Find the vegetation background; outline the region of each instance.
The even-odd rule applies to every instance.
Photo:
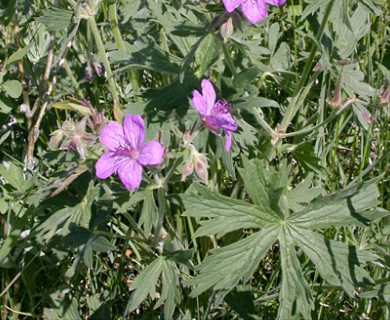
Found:
[[[180,0],[81,0],[0,1],[0,220],[1,319],[157,319],[390,319],[390,230],[388,214],[390,207],[390,140],[389,3],[385,0],[289,0],[281,7],[268,6],[268,16],[253,26],[243,19],[238,9],[229,16],[220,1]],[[142,114],[146,124],[146,140],[159,140],[166,150],[163,164],[146,169],[140,189],[128,192],[115,176],[103,181],[95,177],[94,164],[103,151],[97,135],[108,119],[120,121],[124,114]],[[232,150],[226,153],[223,139],[204,130],[194,137],[194,128],[199,118],[191,103],[192,92],[204,78],[211,79],[219,99],[224,98],[233,105],[231,112],[239,128],[234,132]],[[185,165],[195,160],[195,173],[184,174]],[[191,135],[191,144],[186,139],[186,131]]]

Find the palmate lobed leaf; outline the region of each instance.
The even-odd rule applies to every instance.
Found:
[[[272,244],[277,240],[278,230],[278,225],[266,228],[246,238],[235,243],[222,248],[218,248],[211,251],[212,255],[206,258],[199,268],[200,275],[193,279],[187,281],[186,284],[196,286],[194,290],[190,293],[193,298],[210,288],[215,290],[224,289],[230,289],[237,285],[241,279],[247,280],[251,277],[257,266]]]
[[[289,230],[291,235],[299,246],[316,266],[322,278],[331,284],[342,287],[349,296],[354,296],[355,287],[358,286],[362,287],[373,282],[369,274],[365,271],[364,267],[368,261],[373,260],[377,257],[369,252],[361,251],[355,246],[344,243],[338,241],[330,240],[312,231],[290,225]]]
[[[301,314],[306,319],[310,319],[310,312],[313,307],[313,300],[309,286],[303,274],[296,251],[293,245],[294,241],[292,235],[290,234],[288,226],[281,227],[278,238],[280,246],[282,273],[282,281],[279,298],[280,304],[278,312],[278,319],[293,319],[296,315]]]
[[[270,223],[277,223],[277,216],[270,208],[266,211],[262,210],[258,207],[244,201],[230,198],[214,193],[209,192],[207,195],[183,195],[181,198],[187,210],[183,215],[199,218],[204,217],[209,217],[209,220],[203,220],[199,223],[202,225],[196,232],[196,237],[217,234],[217,237],[221,237],[227,233],[238,229],[247,228],[260,228],[265,226]]]
[[[172,319],[175,308],[181,301],[181,295],[179,277],[180,274],[173,258],[181,255],[190,257],[186,251],[176,251],[173,256],[170,254],[158,257],[152,262],[138,275],[130,286],[130,290],[134,290],[128,302],[124,315],[125,317],[131,312],[138,308],[141,303],[146,299],[148,295],[153,299],[157,296],[156,291],[156,287],[161,286],[161,291],[160,297],[154,306],[154,310],[158,308],[162,305],[164,305],[164,313],[165,319]],[[161,278],[161,285],[158,280]]]
[[[292,215],[289,220],[293,224],[300,227],[312,229],[342,226],[350,226],[351,224],[360,225],[366,225],[373,220],[383,217],[389,214],[386,210],[380,209],[373,211],[368,210],[374,208],[379,204],[379,191],[375,184],[377,181],[375,179],[365,183],[361,183],[332,195],[323,197],[312,202],[306,209],[299,213]]]
[[[376,255],[359,250],[356,246],[328,239],[310,229],[329,228],[337,226],[366,225],[373,220],[380,218],[390,213],[383,209],[368,210],[378,205],[379,193],[374,180],[351,187],[332,195],[313,200],[303,211],[290,215],[285,213],[285,208],[280,210],[284,215],[277,214],[273,209],[277,206],[285,206],[283,199],[287,192],[286,173],[269,172],[257,168],[259,161],[244,161],[245,169],[239,170],[250,198],[254,204],[220,195],[210,191],[206,188],[193,184],[189,193],[181,197],[186,209],[184,215],[199,218],[200,227],[196,233],[196,237],[215,234],[219,237],[230,231],[251,228],[261,230],[228,246],[212,250],[210,255],[198,267],[199,274],[185,284],[194,286],[191,296],[194,297],[211,288],[215,290],[231,290],[241,281],[245,282],[249,280],[267,251],[274,242],[279,241],[282,277],[280,290],[278,319],[292,319],[300,315],[310,320],[313,301],[309,287],[305,279],[297,254],[296,247],[300,247],[303,251],[316,266],[321,276],[331,284],[342,287],[350,296],[354,295],[355,287],[371,283],[372,279],[364,268],[367,263],[376,259]],[[301,198],[305,204],[314,198],[317,192]]]

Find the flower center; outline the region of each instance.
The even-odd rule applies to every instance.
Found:
[[[225,99],[220,99],[222,100],[217,101],[214,105],[212,109],[212,114],[222,114],[220,113],[226,114],[229,112],[232,107]]]
[[[128,154],[133,160],[137,160],[139,156],[139,151],[137,150],[128,150]]]

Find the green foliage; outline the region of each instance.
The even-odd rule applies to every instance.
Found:
[[[280,249],[282,280],[279,295],[279,305],[278,319],[292,318],[300,314],[306,319],[310,319],[313,306],[313,300],[310,288],[303,274],[296,247],[300,247],[315,265],[320,275],[330,284],[342,287],[348,295],[353,296],[355,287],[363,287],[374,282],[363,267],[369,262],[374,263],[377,257],[354,246],[342,242],[330,240],[320,234],[309,230],[365,223],[390,214],[386,211],[372,211],[378,203],[379,194],[374,180],[354,186],[333,195],[323,197],[310,201],[302,211],[289,215],[285,208],[289,206],[288,199],[288,187],[284,178],[286,173],[263,169],[263,162],[256,160],[249,161],[244,159],[244,169],[239,170],[244,181],[245,189],[251,199],[252,205],[243,200],[235,200],[234,205],[230,198],[214,194],[202,186],[199,196],[190,194],[182,196],[186,210],[184,215],[199,218],[201,226],[195,236],[212,235],[219,237],[230,231],[249,228],[261,230],[230,245],[213,250],[199,267],[199,275],[186,283],[195,286],[191,296],[197,296],[210,288],[214,290],[231,290],[241,281],[246,282],[252,278],[259,264],[276,240]],[[235,222],[230,220],[235,214]],[[270,202],[275,204],[271,210]],[[220,203],[228,205],[224,208]],[[279,212],[286,213],[282,217]],[[287,172],[287,168],[281,169]]]
[[[37,318],[50,319],[335,319],[390,319],[389,296],[390,253],[389,249],[390,171],[390,132],[388,23],[389,5],[384,0],[288,0],[282,7],[267,5],[268,15],[256,25],[249,24],[238,9],[228,15],[221,0],[205,1],[194,0],[48,1],[0,1],[0,235],[1,319]],[[145,141],[160,141],[165,149],[163,162],[155,166],[144,166],[141,186],[132,192],[124,189],[116,174],[102,181],[95,176],[95,163],[104,151],[99,134],[108,121],[120,121],[125,114],[140,114],[146,123]],[[230,112],[239,129],[232,133],[232,149],[226,153],[224,131],[217,135],[204,128],[190,98],[205,77],[213,83],[217,100],[226,99],[232,106]]]

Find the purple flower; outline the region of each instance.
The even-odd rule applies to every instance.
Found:
[[[236,130],[237,126],[229,112],[232,107],[227,101],[223,99],[216,102],[216,94],[212,84],[209,80],[205,79],[201,81],[202,90],[202,94],[196,90],[193,91],[192,103],[194,107],[198,112],[205,127],[215,134],[219,136],[219,129],[223,130],[226,136],[225,149],[229,152],[231,145],[231,132]]]
[[[254,24],[265,18],[267,12],[266,3],[276,6],[279,6],[284,4],[286,0],[222,0],[223,3],[227,11],[230,13],[234,10],[240,5],[241,10],[244,16],[250,23]]]
[[[158,141],[151,141],[143,144],[145,130],[143,119],[137,115],[126,115],[123,121],[123,127],[116,122],[109,122],[102,130],[100,134],[100,141],[109,151],[101,155],[95,165],[96,176],[101,179],[105,179],[113,174],[117,172],[122,184],[129,190],[135,189],[140,185],[142,178],[142,167],[148,165],[155,165],[161,163],[164,151],[163,147]]]

